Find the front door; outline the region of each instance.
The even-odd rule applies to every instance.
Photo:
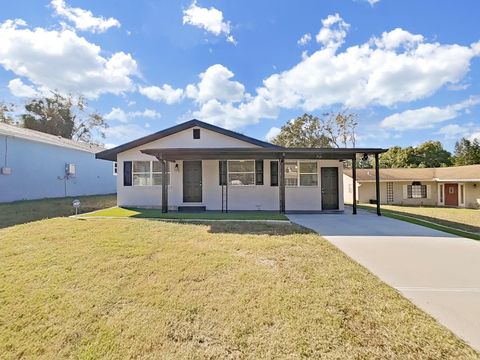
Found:
[[[458,184],[446,184],[444,185],[445,197],[445,205],[450,206],[458,206]]]
[[[202,161],[183,161],[183,202],[202,202]]]
[[[338,184],[338,167],[321,167],[321,192],[322,210],[337,210],[339,207]]]

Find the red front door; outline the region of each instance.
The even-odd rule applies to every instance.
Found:
[[[446,184],[444,185],[445,193],[445,205],[450,206],[458,206],[458,184]]]

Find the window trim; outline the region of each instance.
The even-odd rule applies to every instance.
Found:
[[[285,187],[292,188],[302,187],[307,188],[317,188],[320,186],[319,181],[320,177],[319,176],[320,167],[318,163],[318,161],[313,160],[287,160],[289,161],[285,161],[285,170],[286,168],[287,163],[296,163],[298,171],[297,172],[297,184],[295,185],[285,185]],[[317,177],[317,184],[315,185],[301,185],[300,181],[301,175],[316,175]],[[312,173],[301,172],[300,164],[302,163],[312,163],[316,164],[316,172]],[[286,178],[286,173],[285,175],[285,180]]]
[[[256,185],[256,177],[255,160],[248,160],[250,159],[244,160],[235,160],[231,159],[233,160],[227,160],[227,183],[229,187],[232,186],[240,186],[238,187],[244,186],[248,187],[255,186],[263,186],[261,185]],[[231,184],[230,181],[230,174],[253,174],[253,183],[251,184]],[[253,171],[243,172],[234,172],[230,171],[230,163],[232,162],[249,162],[253,163]]]
[[[201,133],[200,128],[194,128],[192,133],[194,141],[195,140],[199,140],[201,136]]]
[[[407,198],[412,199],[427,199],[428,194],[426,193],[428,192],[427,185],[422,184],[421,182],[415,181],[411,184],[407,185]],[[418,192],[417,187],[421,188],[420,189],[420,196],[418,196]],[[414,186],[415,188],[415,197],[414,194]]]
[[[133,160],[132,163],[132,170],[131,174],[132,178],[132,187],[137,187],[162,186],[162,184],[154,184],[153,181],[153,176],[156,175],[162,175],[162,171],[153,171],[153,163],[158,161],[159,162],[158,160],[148,161],[150,160]],[[143,185],[135,184],[134,181],[134,175],[143,175],[141,174],[146,175],[144,174],[149,174],[150,183],[147,185]],[[149,171],[147,172],[135,172],[134,170],[134,166],[135,162],[149,162]],[[167,170],[168,186],[171,186],[171,173],[170,164],[171,163],[167,162]]]

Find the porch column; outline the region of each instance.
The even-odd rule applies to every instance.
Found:
[[[162,213],[167,213],[168,211],[168,176],[167,169],[168,171],[169,162],[163,159],[159,161],[161,161],[162,175]]]
[[[377,215],[381,217],[380,203],[381,199],[380,198],[380,179],[379,158],[379,154],[375,152],[375,174],[376,198],[376,207]]]
[[[357,201],[356,197],[357,197],[356,177],[356,154],[352,160],[352,173],[353,187],[352,185],[353,198],[352,211],[353,215],[356,215],[357,213]]]
[[[285,157],[284,155],[280,158],[279,165],[279,209],[280,213],[285,213],[286,209],[285,202]]]

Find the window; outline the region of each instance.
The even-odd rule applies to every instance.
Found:
[[[426,198],[427,196],[427,189],[426,185],[421,185],[421,183],[419,182],[413,182],[412,185],[408,185],[407,190],[408,198]]]
[[[317,162],[300,162],[300,186],[316,186],[318,185],[318,181]]]
[[[285,185],[288,186],[298,186],[298,166],[297,162],[285,162]]]
[[[388,182],[386,183],[387,189],[387,203],[393,203],[394,199],[393,186],[393,182]]]
[[[439,197],[440,203],[443,203],[444,201],[443,196],[444,198],[444,188],[443,184],[440,184],[439,187]]]
[[[255,160],[233,160],[228,162],[228,185],[255,185]]]
[[[114,162],[112,163],[113,167],[113,175],[117,175],[118,173],[118,167],[117,162]]]
[[[200,129],[193,129],[193,139],[200,139]]]
[[[464,204],[465,200],[464,199],[464,186],[462,183],[460,186],[460,204]]]
[[[162,185],[162,174],[161,163],[158,161],[134,161],[133,164],[132,176],[133,180],[133,186],[141,186]],[[168,164],[167,167],[168,184],[170,184],[170,170]]]
[[[285,163],[285,182],[286,186],[318,186],[318,175],[317,162],[295,162],[289,161]]]

